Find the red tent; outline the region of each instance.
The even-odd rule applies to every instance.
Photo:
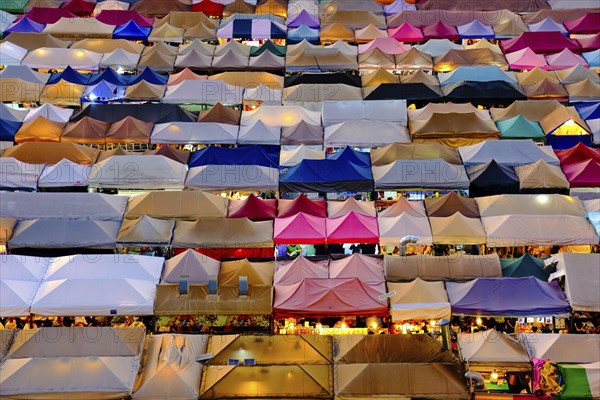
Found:
[[[285,217],[289,217],[301,212],[306,214],[325,218],[327,215],[327,204],[325,199],[318,199],[312,200],[302,194],[293,200],[283,199],[279,199],[278,204],[277,217],[281,218]]]
[[[379,300],[379,296],[386,294],[385,283],[371,284],[363,282],[357,278],[317,279],[305,279],[298,283],[291,285],[275,285],[273,313],[280,317],[288,316],[309,317],[338,317],[343,315],[352,316],[384,316],[388,314],[387,300]]]
[[[600,48],[600,33],[596,33],[596,34],[590,37],[582,38],[577,39],[577,41],[581,47],[584,52],[596,50]]]
[[[25,15],[28,19],[41,24],[51,24],[55,23],[63,17],[70,18],[76,18],[78,17],[65,8],[48,8],[34,7]]]
[[[571,188],[576,187],[600,187],[600,162],[593,159],[587,159],[589,160],[562,166],[563,171],[569,183]]]
[[[62,4],[62,8],[66,9],[78,16],[90,16],[94,10],[96,4],[83,0],[70,0]]]
[[[436,23],[428,26],[424,26],[422,29],[423,34],[426,39],[447,39],[452,41],[461,39],[456,27],[445,24],[441,20]]]
[[[141,27],[152,27],[154,22],[153,18],[145,17],[141,15],[136,11],[132,10],[102,10],[95,19],[106,24],[113,25],[123,25],[127,23],[131,20]]]
[[[404,23],[397,28],[388,30],[388,36],[397,40],[401,42],[420,42],[424,41],[424,37],[422,31],[418,28],[408,23]]]
[[[228,218],[241,218],[246,217],[254,221],[268,220],[275,219],[276,213],[277,200],[275,199],[264,200],[254,195],[249,195],[245,200],[230,200],[228,207]]]
[[[274,244],[325,244],[326,240],[326,225],[325,218],[303,213],[298,213],[293,216],[275,219],[274,228]]]
[[[523,32],[517,38],[506,40],[501,42],[501,46],[504,53],[511,53],[528,47],[536,53],[539,54],[548,54],[557,53],[567,48],[577,53],[581,52],[581,49],[578,43],[566,37],[560,32]]]
[[[377,217],[367,216],[353,211],[343,216],[335,218],[329,218],[326,220],[327,236],[327,243],[333,244],[354,243],[369,243],[371,244],[379,242],[379,237]]]
[[[197,12],[201,12],[210,17],[222,17],[223,15],[224,4],[217,3],[210,0],[204,0],[199,3],[193,4],[190,11]]]
[[[565,21],[563,24],[566,29],[571,33],[580,34],[594,34],[600,31],[600,15],[597,13],[589,13],[575,20]]]
[[[561,165],[566,165],[571,164],[578,163],[592,159],[596,161],[596,162],[600,162],[600,149],[591,148],[579,142],[577,145],[569,149],[561,150],[555,150],[555,154],[556,154],[560,161]]]

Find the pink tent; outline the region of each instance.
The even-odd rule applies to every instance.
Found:
[[[354,243],[379,243],[379,238],[377,217],[367,216],[355,212],[351,212],[343,216],[335,218],[329,218],[326,220],[327,236],[327,243],[333,244]]]
[[[243,200],[230,200],[228,207],[228,218],[242,218],[246,217],[253,221],[270,220],[275,219],[276,213],[277,200],[275,199],[263,200],[252,194]]]
[[[292,200],[284,199],[279,199],[278,204],[277,217],[281,218],[285,217],[289,217],[301,212],[307,214],[325,218],[327,215],[327,207],[326,200],[320,199],[311,200],[303,194]]]
[[[359,254],[353,254],[351,256],[335,260],[331,260],[329,264],[329,278],[359,278],[362,282],[377,283],[385,282],[385,275],[382,258]]]
[[[400,54],[406,52],[412,48],[408,45],[404,45],[400,43],[396,40],[392,38],[377,38],[370,42],[365,44],[359,44],[358,49],[359,54],[363,54],[371,51],[375,49],[378,49],[387,54]]]
[[[154,18],[145,17],[141,15],[135,10],[103,10],[97,15],[96,19],[106,24],[113,25],[122,25],[128,23],[131,19],[138,25],[142,27],[152,27],[154,22]]]
[[[592,159],[600,163],[600,149],[591,148],[587,146],[582,143],[580,143],[575,146],[569,149],[561,150],[555,150],[555,153],[558,158],[562,166],[569,164],[578,163]]]
[[[401,42],[421,42],[425,40],[423,33],[420,29],[408,23],[404,23],[397,28],[388,30],[388,36],[397,40]]]
[[[320,260],[316,261],[310,260],[302,256],[300,256],[291,261],[277,261],[276,268],[274,275],[274,284],[289,285],[296,284],[307,278],[329,278],[328,265],[328,260]]]
[[[58,22],[62,17],[69,18],[76,18],[78,17],[65,8],[49,8],[33,7],[25,16],[30,20],[42,24],[52,24]]]
[[[338,317],[343,315],[354,316],[384,316],[388,314],[387,300],[379,300],[379,296],[386,293],[385,283],[369,284],[362,282],[357,278],[342,278],[338,279],[305,279],[295,285],[275,285],[275,290],[273,312],[278,317],[290,316],[307,317]]]
[[[536,53],[543,54],[550,54],[559,52],[566,48],[579,53],[581,50],[579,45],[573,40],[566,37],[561,33],[554,31],[556,32],[524,32],[516,38],[507,40],[501,42],[501,47],[504,53],[511,53],[528,47]]]
[[[600,16],[596,13],[589,13],[575,20],[565,21],[563,24],[567,30],[571,33],[578,34],[592,34],[596,33],[600,31]]]
[[[81,16],[90,16],[94,10],[96,4],[85,0],[70,0],[62,4],[62,8],[66,9],[76,15]]]
[[[593,51],[599,49],[600,49],[600,33],[596,33],[596,34],[590,37],[577,39],[577,41],[581,47],[583,52]]]
[[[208,75],[201,75],[197,74],[186,67],[180,72],[174,74],[170,74],[168,79],[167,86],[173,86],[181,83],[186,80],[204,80],[208,79]]]
[[[550,70],[558,70],[567,69],[575,66],[579,64],[583,65],[584,67],[589,68],[588,64],[583,57],[574,53],[570,49],[565,49],[559,53],[548,55],[545,57],[548,64]]]
[[[549,70],[549,67],[544,56],[536,53],[528,47],[505,55],[511,69],[516,70],[529,70],[538,67],[545,70]]]
[[[274,244],[324,244],[326,241],[326,227],[325,218],[311,215],[304,213],[298,213],[293,216],[275,219],[274,228]]]
[[[577,163],[562,165],[562,169],[569,183],[571,188],[576,187],[600,187],[600,162],[589,158],[588,160]]]
[[[423,36],[427,39],[447,39],[452,41],[461,39],[455,26],[451,26],[446,24],[440,21],[432,25],[422,27]]]

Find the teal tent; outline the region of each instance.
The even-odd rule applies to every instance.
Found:
[[[500,259],[502,270],[502,277],[526,277],[533,276],[547,282],[550,275],[550,271],[544,269],[544,259],[533,257],[527,253],[519,258],[502,258]]]
[[[545,135],[541,127],[538,122],[531,121],[522,115],[517,116],[507,120],[497,121],[496,124],[500,134],[500,139],[531,139],[537,141],[545,141]]]

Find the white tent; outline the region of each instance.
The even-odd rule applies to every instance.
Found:
[[[178,68],[185,68],[187,67],[192,68],[207,69],[211,67],[213,59],[213,56],[211,55],[204,54],[194,48],[188,52],[184,53],[180,53],[176,58],[174,66]]]
[[[2,207],[0,207],[0,217],[10,217],[18,220],[39,219],[100,220],[109,221],[121,221],[127,205],[127,197],[95,193],[48,193],[8,192],[2,194]]]
[[[17,317],[29,315],[30,307],[40,283],[44,276],[49,263],[50,259],[41,259],[37,257],[29,257],[13,255],[5,255],[0,258],[0,317]]]
[[[20,79],[26,82],[37,83],[45,84],[50,78],[50,73],[40,73],[33,70],[29,67],[23,65],[21,66],[8,66],[4,69],[0,71],[0,78],[3,79]]]
[[[360,147],[381,147],[391,143],[410,143],[411,141],[407,128],[399,124],[385,121],[361,120],[350,120],[327,126],[324,128],[324,145],[328,147],[341,147],[345,146]]]
[[[187,165],[180,163],[161,155],[128,155],[126,156],[116,156],[110,157],[94,165],[88,177],[89,182],[92,187],[114,188],[121,189],[182,189],[187,172]]]
[[[126,51],[121,48],[119,48],[111,52],[103,54],[102,58],[99,64],[101,68],[113,67],[118,68],[134,69],[137,65],[140,58],[140,54],[138,54]]]
[[[583,335],[577,334],[521,334],[520,339],[526,348],[528,353],[531,358],[547,359],[560,363],[589,363],[600,362],[600,352],[597,351],[600,346],[600,334],[587,334]]]
[[[255,110],[247,111],[242,111],[241,118],[241,125],[253,125],[260,120],[267,125],[272,126],[287,127],[291,127],[296,125],[303,121],[313,125],[321,125],[321,112],[311,111],[297,105],[289,106],[262,105]]]
[[[5,66],[10,65],[21,65],[21,62],[28,52],[28,50],[14,44],[10,42],[2,42],[0,45],[0,52],[2,53],[2,57],[0,60],[0,64]]]
[[[117,0],[106,0],[101,2],[96,3],[96,5],[92,14],[93,16],[97,16],[99,14],[104,10],[129,10],[129,3]]]
[[[452,165],[442,159],[428,159],[424,160],[398,160],[393,163],[382,166],[373,166],[372,169],[376,188],[381,189],[414,188],[464,189],[468,188],[470,183],[464,167],[461,165]]]
[[[161,283],[178,283],[183,275],[188,275],[187,281],[191,284],[207,284],[212,277],[217,277],[220,269],[220,261],[213,259],[194,250],[190,249],[166,261]]]
[[[94,18],[77,18],[61,17],[57,22],[46,25],[42,33],[54,34],[52,35],[56,37],[70,38],[74,37],[97,38],[111,38],[112,34],[115,29],[114,25],[106,24]]]
[[[18,16],[12,14],[5,11],[0,10],[0,31],[4,32],[13,22],[17,17]]]
[[[581,217],[585,217],[586,213],[585,209],[579,198],[556,194],[540,194],[526,195],[522,194],[520,195],[499,195],[482,197],[476,198],[477,205],[481,216],[486,217],[498,216],[511,214],[528,215],[563,215]]]
[[[76,70],[98,70],[103,54],[81,49],[53,48],[41,48],[29,52],[27,56],[23,59],[22,64],[32,68],[51,69],[64,69],[70,66]]]
[[[37,189],[37,181],[44,167],[44,164],[28,164],[11,157],[0,157],[0,189]]]
[[[193,400],[198,399],[201,376],[203,365],[195,360],[196,357],[206,352],[208,335],[180,335],[167,334],[161,335],[148,336],[145,355],[141,372],[132,399],[162,399]]]
[[[0,119],[16,122],[22,122],[27,115],[30,109],[24,109],[14,108],[4,103],[0,103]]]
[[[186,179],[185,184],[186,188],[192,188],[200,190],[215,191],[231,190],[240,191],[273,190],[278,190],[279,186],[279,173],[278,169],[255,165],[207,165],[203,166],[191,168]]]
[[[150,140],[153,144],[192,144],[196,143],[201,144],[236,144],[238,131],[238,126],[211,122],[169,122],[171,123],[156,124],[153,129]]]
[[[406,126],[408,119],[406,105],[406,100],[378,100],[370,101],[358,100],[356,101],[324,101],[322,106],[323,124],[324,127],[343,122],[356,120],[383,121],[397,123]]]
[[[529,363],[529,357],[524,346],[513,337],[501,332],[498,332],[494,329],[472,333],[461,333],[458,337],[459,345],[463,359],[470,363]]]
[[[560,253],[552,256],[546,263],[557,262],[556,267],[558,270],[549,277],[553,279],[564,276],[565,281],[564,290],[571,306],[575,311],[600,312],[600,297],[598,294],[598,287],[600,287],[600,275],[599,271],[600,263],[600,254]]]
[[[390,310],[393,321],[399,321],[417,319],[434,319],[449,318],[451,313],[451,309],[447,294],[444,286],[444,282],[428,282],[417,278],[411,282],[403,283],[399,283],[387,282],[388,290],[397,292],[390,299]]]
[[[394,217],[378,217],[380,244],[387,246],[397,246],[400,241],[406,236],[417,236],[419,244],[431,244],[433,240],[428,218],[424,217],[414,216],[407,213]]]
[[[259,101],[263,104],[276,105],[281,105],[282,99],[282,90],[280,89],[273,88],[261,83],[260,85],[254,88],[247,88],[244,92],[243,100],[255,101]],[[262,54],[268,54],[266,52]]]
[[[55,106],[49,103],[46,103],[41,106],[36,108],[29,109],[28,115],[24,118],[23,122],[31,121],[39,117],[43,117],[49,120],[58,122],[62,122],[67,123],[70,119],[74,112],[74,110],[72,109]]]
[[[559,160],[550,147],[546,149],[537,145],[530,139],[528,140],[487,140],[474,145],[459,147],[459,152],[465,166],[469,166],[488,162],[493,159],[499,164],[507,166],[519,166],[531,164],[539,160],[543,160],[552,165],[559,165]]]
[[[47,165],[42,172],[38,180],[38,187],[71,187],[88,186],[88,182],[87,177],[92,167],[75,163],[66,159],[64,159],[53,165]]]
[[[281,128],[274,126],[269,126],[261,121],[257,121],[254,125],[242,125],[239,130],[237,142],[239,144],[244,144],[249,145],[253,144],[260,145],[279,145],[281,136]]]
[[[185,81],[177,85],[169,86],[162,101],[164,103],[187,104],[215,104],[219,102],[223,104],[242,104],[244,88],[231,85],[219,80],[192,80],[190,81]]]
[[[432,57],[437,57],[441,56],[445,54],[450,50],[459,50],[464,48],[461,45],[454,43],[447,39],[430,39],[424,44],[415,46],[416,49],[423,53],[429,54]]]
[[[47,316],[92,315],[96,316],[109,315],[152,315],[156,285],[159,281],[165,258],[133,255],[99,255],[92,257],[76,255],[54,259],[49,267],[32,304],[32,313]]]
[[[315,150],[309,147],[310,146],[301,145],[296,147],[291,150],[282,150],[280,154],[280,166],[293,166],[299,164],[301,161],[306,159],[311,160],[321,160],[325,159],[325,152],[322,150]]]

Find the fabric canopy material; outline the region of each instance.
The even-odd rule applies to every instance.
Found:
[[[463,281],[482,277],[489,278],[498,278],[502,277],[500,260],[496,254],[477,256],[463,254],[458,256],[431,256],[421,255],[410,257],[384,256],[384,260],[387,282],[407,281],[411,281],[417,278],[429,281]]]
[[[600,345],[600,335],[596,334],[577,335],[575,334],[546,334],[537,340],[537,335],[533,338],[527,334],[521,334],[520,338],[524,344],[531,358],[546,359],[555,360],[560,363],[595,363],[600,361],[600,354],[594,350]]]
[[[276,218],[277,199],[269,199],[265,200],[252,194],[242,200],[229,200],[228,211],[228,218],[248,218],[254,221],[271,220]]]
[[[428,282],[418,278],[413,281],[406,283],[388,283],[388,290],[397,292],[390,299],[390,310],[393,321],[449,318],[451,313],[450,306],[443,282]]]
[[[394,217],[378,217],[379,235],[379,244],[387,246],[396,246],[405,236],[413,236],[418,238],[417,243],[422,244],[431,244],[433,241],[431,230],[428,219],[422,216],[414,216],[407,212]]]
[[[427,159],[425,160],[399,160],[383,166],[372,166],[375,187],[379,189],[422,188],[457,189],[469,187],[469,181],[463,165],[453,165],[448,163],[442,159]]]
[[[531,140],[502,140],[500,141],[487,141],[477,144],[469,146],[463,146],[459,148],[459,152],[463,161],[465,166],[469,166],[486,163],[492,159],[501,165],[513,167],[530,164],[539,160],[543,160],[552,165],[558,165],[558,160],[554,154],[544,151],[544,148],[538,146]]]
[[[0,317],[17,317],[29,315],[31,304],[48,267],[50,260],[46,259],[39,260],[34,257],[27,257],[12,255],[7,255],[2,261],[0,271]]]
[[[218,218],[216,219],[199,219],[195,221],[177,221],[174,232],[172,246],[182,248],[202,248],[207,249],[216,248],[220,249],[231,248],[252,248],[273,247],[273,223],[270,221],[253,222],[247,218]]]
[[[328,159],[324,160],[304,160],[299,164],[291,168],[286,172],[282,173],[280,180],[280,191],[303,192],[310,192],[371,191],[373,187],[373,179],[370,168],[342,159]]]
[[[521,257],[513,259],[511,258],[501,259],[502,269],[502,275],[505,277],[526,277],[533,276],[543,281],[547,281],[551,273],[544,269],[544,261],[545,260],[531,256],[528,252]]]
[[[600,302],[595,293],[595,289],[600,281],[597,278],[597,266],[600,261],[600,256],[596,254],[559,253],[552,256],[550,262],[557,262],[556,266],[557,271],[551,275],[552,279],[559,277],[564,276],[564,281],[565,293],[573,310],[577,311],[596,312],[600,309]]]
[[[516,363],[523,363],[529,365],[529,357],[524,346],[511,336],[498,332],[494,329],[469,334],[463,333],[459,335],[458,340],[462,355],[464,359],[471,364]]]
[[[379,235],[377,221],[376,217],[367,216],[353,211],[343,216],[326,219],[327,242],[332,244],[336,243],[340,244],[347,243],[379,243]]]
[[[327,236],[326,219],[324,218],[300,212],[290,217],[279,217],[275,219],[274,228],[274,237],[273,239],[276,244],[322,244],[326,243]]]
[[[188,275],[187,281],[191,284],[208,284],[210,279],[219,276],[220,262],[204,255],[194,250],[189,249],[173,257],[166,261],[161,283],[165,283],[178,284],[182,275]]]

